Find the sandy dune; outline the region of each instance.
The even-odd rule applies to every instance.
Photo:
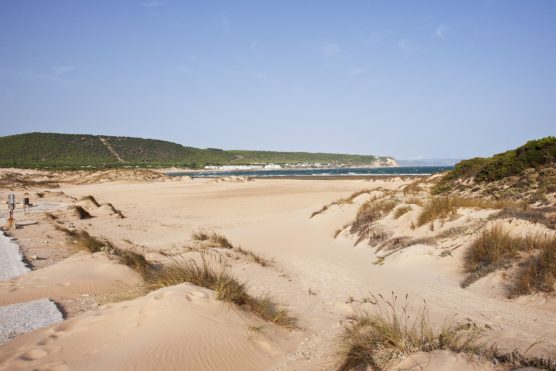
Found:
[[[363,189],[397,190],[408,184],[409,180],[256,180],[249,182],[218,182],[196,179],[191,181],[127,184],[117,183],[65,186],[60,190],[75,198],[93,195],[100,204],[111,203],[127,217],[120,219],[84,203],[94,217],[87,220],[73,220],[72,224],[94,235],[108,238],[118,246],[135,245],[152,261],[160,261],[164,254],[185,254],[191,243],[191,233],[200,230],[221,232],[235,244],[275,261],[273,266],[263,267],[245,260],[235,260],[220,252],[236,275],[247,284],[249,292],[255,295],[268,294],[298,317],[302,329],[285,332],[267,324],[260,338],[249,335],[261,322],[235,309],[225,309],[206,290],[186,285],[165,289],[131,301],[113,304],[77,316],[60,325],[23,336],[0,348],[0,361],[7,362],[5,368],[18,367],[25,369],[62,365],[75,369],[119,369],[126,368],[153,369],[188,369],[334,369],[338,364],[337,339],[347,315],[373,307],[362,299],[373,294],[409,296],[410,308],[419,308],[425,299],[433,322],[440,323],[450,318],[469,319],[485,329],[486,335],[504,349],[524,349],[542,337],[542,342],[530,350],[530,354],[556,357],[556,307],[555,300],[537,295],[507,300],[500,274],[492,274],[463,289],[462,255],[476,232],[472,227],[484,222],[493,211],[464,209],[431,232],[427,225],[413,229],[408,226],[419,212],[420,206],[412,204],[412,210],[397,219],[390,214],[377,223],[394,237],[425,238],[465,226],[466,234],[417,243],[388,255],[381,265],[378,258],[386,255],[363,242],[354,247],[357,238],[344,230],[334,239],[335,232],[353,220],[360,205],[373,196],[373,192],[359,196],[351,203],[333,206],[311,219],[310,215],[324,205]],[[49,293],[51,297],[95,292],[104,293],[136,285],[141,281],[129,269],[110,261],[104,255],[81,254],[34,272],[17,284],[15,292],[13,282],[0,284],[2,304],[16,302],[18,297],[33,298],[35,290]],[[439,354],[431,364],[462,368],[462,360]],[[543,228],[527,222],[505,221],[516,233]],[[417,362],[431,362],[417,356]]]

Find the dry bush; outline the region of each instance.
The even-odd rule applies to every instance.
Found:
[[[359,209],[355,220],[351,225],[350,232],[357,234],[359,238],[357,243],[369,237],[372,231],[372,226],[374,222],[380,219],[391,211],[400,201],[393,199],[379,199],[373,198],[362,205]]]
[[[498,269],[507,267],[513,263],[519,257],[518,252],[530,249],[534,243],[534,239],[530,237],[524,238],[511,236],[500,224],[495,224],[489,229],[483,231],[472,243],[466,254],[464,264],[465,271],[469,274],[462,283],[462,287],[465,287],[477,280]]]
[[[71,209],[78,218],[82,220],[85,219],[91,219],[92,217],[92,215],[86,210],[82,207],[77,205],[74,205],[70,207]]]
[[[412,210],[412,207],[408,205],[404,205],[399,207],[394,211],[394,215],[393,215],[395,219],[398,219],[403,215]]]
[[[239,281],[229,272],[222,267],[216,268],[209,264],[202,253],[200,263],[192,259],[184,262],[175,261],[172,265],[164,267],[157,271],[152,271],[147,278],[146,286],[148,290],[156,290],[164,287],[176,285],[187,282],[198,286],[207,288],[215,291],[216,300],[233,303],[245,310],[253,313],[263,319],[285,327],[292,328],[296,327],[296,319],[289,315],[287,310],[279,308],[272,300],[267,297],[254,297],[248,294],[246,290],[245,284]]]
[[[550,292],[554,291],[554,286],[556,282],[556,237],[537,237],[535,243],[534,248],[541,251],[536,255],[531,255],[527,260],[524,266],[518,274],[516,279],[516,283],[511,292],[511,296],[516,296],[528,294],[535,292]]]
[[[465,208],[499,209],[519,206],[515,202],[502,200],[498,201],[492,200],[471,198],[467,198],[452,196],[442,196],[432,198],[424,207],[417,221],[417,225],[421,226],[437,219],[444,219],[449,216],[455,214],[459,208]]]
[[[493,352],[493,348],[487,346],[481,330],[472,322],[460,323],[449,321],[439,328],[434,327],[430,322],[426,305],[419,310],[413,319],[407,310],[407,295],[405,305],[399,306],[395,296],[389,301],[379,295],[379,298],[372,296],[371,301],[376,307],[373,313],[366,312],[352,316],[350,325],[346,326],[341,337],[341,353],[343,357],[343,362],[339,369],[346,370],[357,368],[387,369],[410,354],[417,352],[428,352],[436,350],[445,350],[472,355],[490,356]]]
[[[548,228],[555,229],[556,227],[556,219],[552,217],[546,216],[556,211],[556,208],[552,207],[545,207],[547,208],[527,209],[514,209],[506,208],[491,216],[492,219],[503,219],[514,218],[528,221],[534,223],[538,223],[546,225]]]

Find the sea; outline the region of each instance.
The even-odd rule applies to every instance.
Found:
[[[356,177],[367,176],[403,176],[430,175],[451,170],[453,166],[417,166],[415,167],[406,167],[360,168],[331,168],[309,169],[253,169],[247,170],[189,171],[168,173],[168,175],[175,176],[187,176],[201,178],[237,176],[252,177],[262,178],[267,177],[327,177],[325,176],[336,177],[343,176],[348,177],[352,176]]]

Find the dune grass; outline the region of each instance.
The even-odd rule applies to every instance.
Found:
[[[455,214],[459,208],[465,208],[498,209],[513,207],[515,208],[521,205],[514,202],[505,200],[492,200],[472,198],[468,198],[453,196],[439,196],[431,199],[424,207],[417,219],[417,226],[421,226],[430,222],[433,222],[438,219],[444,219]]]
[[[198,241],[208,241],[212,243],[218,247],[228,249],[233,249],[234,247],[232,243],[224,236],[216,233],[215,232],[209,233],[202,231],[197,231],[192,234],[192,239]]]
[[[354,199],[363,194],[367,194],[371,192],[371,190],[369,189],[364,189],[359,191],[355,192],[348,197],[346,198],[339,199],[328,204],[323,206],[322,208],[316,211],[311,214],[310,218],[312,218],[317,215],[321,214],[325,212],[332,206],[337,205],[352,204],[354,200]]]
[[[408,205],[404,205],[395,209],[394,213],[393,215],[395,219],[399,219],[402,216],[408,212],[412,210],[412,207]]]
[[[253,297],[247,293],[245,284],[241,282],[228,271],[223,268],[216,268],[209,263],[202,253],[200,263],[193,259],[181,262],[175,261],[171,265],[166,266],[159,270],[154,270],[146,277],[146,286],[150,291],[187,282],[192,284],[210,289],[215,291],[216,300],[233,303],[237,305],[241,308],[258,316],[264,320],[271,322],[284,327],[292,328],[296,327],[296,319],[290,315],[286,309],[281,308],[268,297]]]
[[[197,231],[192,234],[193,240],[200,241],[207,241],[211,243],[216,247],[230,249],[248,258],[263,267],[271,266],[274,264],[273,260],[264,257],[253,252],[249,250],[244,249],[239,246],[234,246],[225,236],[215,233],[216,232],[209,233],[202,231]]]
[[[343,361],[339,370],[350,370],[356,368],[387,369],[410,354],[421,351],[428,352],[436,350],[449,350],[453,352],[484,356],[492,353],[493,349],[487,346],[481,329],[471,322],[459,323],[453,320],[445,323],[439,328],[434,327],[430,322],[426,305],[421,308],[413,318],[408,311],[407,296],[405,305],[399,306],[395,296],[389,301],[380,296],[371,298],[371,303],[375,304],[375,311],[360,313],[350,318],[351,323],[345,327],[341,339],[341,353]]]
[[[534,248],[540,250],[538,254],[529,256],[524,266],[520,271],[517,276],[515,285],[512,290],[511,295],[516,296],[529,294],[535,292],[552,292],[555,290],[556,276],[556,237],[537,237]]]
[[[369,238],[372,232],[372,224],[383,217],[394,209],[400,201],[390,198],[373,198],[362,205],[358,211],[355,220],[351,225],[350,232],[357,234],[358,238],[356,244],[367,238]]]
[[[529,256],[518,272],[513,286],[510,290],[510,297],[530,294],[534,292],[553,292],[556,281],[556,237],[537,234],[530,234],[523,237],[510,236],[509,231],[503,229],[501,225],[497,224],[484,231],[472,243],[465,257],[464,267],[468,275],[461,284],[463,288],[482,277],[498,269],[504,268],[521,259],[524,252],[528,252]]]

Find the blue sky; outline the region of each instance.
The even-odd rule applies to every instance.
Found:
[[[220,1],[48,1],[0,0],[0,135],[37,131],[136,136],[169,140],[190,146],[235,149],[295,150],[390,155],[400,158],[463,158],[490,154],[517,146],[530,139],[556,134],[556,1],[495,0],[473,1]]]

